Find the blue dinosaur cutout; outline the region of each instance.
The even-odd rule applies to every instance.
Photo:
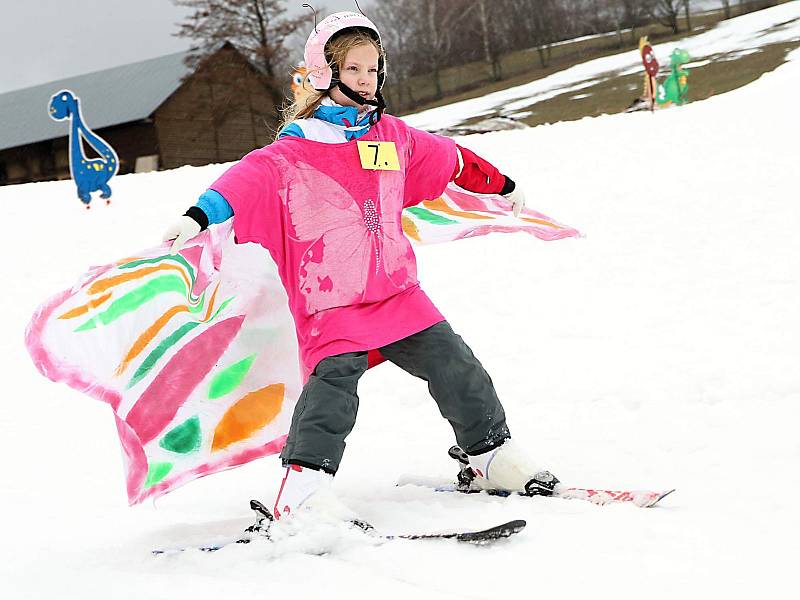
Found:
[[[86,124],[81,111],[78,97],[71,90],[62,90],[52,96],[49,105],[49,114],[52,119],[58,121],[71,119],[71,126],[69,144],[70,171],[77,188],[77,196],[89,208],[92,192],[101,191],[101,196],[109,205],[112,192],[108,184],[111,178],[118,172],[119,162],[117,154],[108,143],[93,132]],[[92,146],[101,158],[91,159],[87,158],[84,152],[82,139]]]

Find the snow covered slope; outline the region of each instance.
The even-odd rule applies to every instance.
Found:
[[[450,542],[370,544],[321,536],[298,538],[296,551],[275,558],[268,546],[234,547],[212,555],[149,556],[151,547],[223,537],[249,523],[247,499],[264,495],[278,483],[277,459],[267,459],[195,482],[155,503],[127,508],[117,437],[108,407],[40,377],[22,346],[24,328],[35,307],[47,296],[67,286],[90,265],[120,257],[157,242],[163,229],[226,167],[221,165],[115,178],[113,206],[83,210],[69,181],[0,188],[6,226],[0,246],[5,258],[0,353],[4,391],[0,411],[0,447],[2,451],[0,593],[5,598],[407,598],[498,598],[524,592],[570,598],[762,597],[793,587],[798,544],[800,377],[800,251],[797,176],[800,134],[794,96],[800,76],[800,52],[793,52],[790,62],[745,88],[681,108],[600,118],[466,138],[459,141],[492,159],[524,186],[530,205],[585,232],[585,239],[543,243],[521,235],[499,235],[418,249],[423,286],[490,371],[506,407],[513,434],[565,482],[590,486],[679,488],[661,507],[652,510],[543,499],[468,497],[393,485],[405,473],[447,477],[453,472],[446,451],[453,437],[422,384],[388,364],[372,370],[362,379],[360,416],[335,485],[342,498],[371,523],[389,533],[490,525],[501,519],[525,518],[530,525],[520,536],[491,548],[463,547]]]

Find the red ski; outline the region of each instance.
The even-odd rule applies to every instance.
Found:
[[[586,488],[578,488],[562,486],[558,486],[554,495],[556,497],[568,499],[577,499],[586,500],[596,504],[602,505],[610,503],[622,503],[629,502],[638,507],[648,508],[654,506],[665,497],[675,491],[675,488],[664,491],[650,491],[646,490],[624,491],[605,490]]]
[[[455,492],[473,494],[484,494],[503,497],[514,495],[526,497],[545,498],[579,499],[602,505],[613,503],[630,503],[637,507],[648,508],[655,506],[665,497],[676,490],[670,489],[662,491],[640,490],[610,490],[570,487],[562,485],[557,485],[552,495],[548,496],[537,495],[533,496],[520,492],[510,492],[505,490],[489,489],[481,489],[472,486],[466,487],[457,483],[444,483],[440,479],[406,476],[399,480],[398,485],[415,485],[430,488],[438,492]]]

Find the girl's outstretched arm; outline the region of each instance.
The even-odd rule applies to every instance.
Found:
[[[489,194],[502,194],[512,203],[514,216],[518,216],[525,202],[521,189],[508,177],[504,175],[490,163],[473,152],[456,144],[451,139],[409,127],[409,162],[406,174],[406,185],[404,207],[412,206],[427,198],[436,198],[443,192],[449,182],[453,182],[468,191]]]
[[[525,203],[524,196],[513,180],[503,174],[493,165],[470,150],[456,144],[458,163],[455,168],[451,181],[466,190],[479,193],[498,194],[505,196],[512,202],[514,215],[518,216]]]
[[[212,224],[220,223],[229,219],[236,213],[234,228],[237,242],[257,241],[261,222],[268,217],[269,207],[269,200],[277,195],[276,181],[278,181],[278,173],[270,158],[270,146],[251,152],[230,168],[203,193],[195,204],[177,221],[171,225],[165,234],[164,240],[175,239],[171,250],[174,254],[190,239]]]
[[[164,241],[174,240],[170,251],[173,255],[178,252],[188,240],[194,237],[210,225],[223,222],[233,216],[233,209],[222,194],[210,188],[200,196],[196,204],[188,209],[182,217],[168,228],[163,237]]]
[[[205,223],[198,221],[204,230],[209,224],[216,224],[221,223],[234,216],[234,211],[230,204],[221,193],[213,189],[209,189],[200,196],[196,204],[186,212],[187,216],[193,216],[196,214],[200,219],[205,218]]]

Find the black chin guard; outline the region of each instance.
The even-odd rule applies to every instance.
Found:
[[[348,98],[360,106],[367,105],[377,107],[370,116],[370,125],[376,124],[380,119],[386,107],[386,105],[380,90],[376,91],[375,100],[366,100],[353,90],[339,80],[332,81],[331,89],[336,87]]]

